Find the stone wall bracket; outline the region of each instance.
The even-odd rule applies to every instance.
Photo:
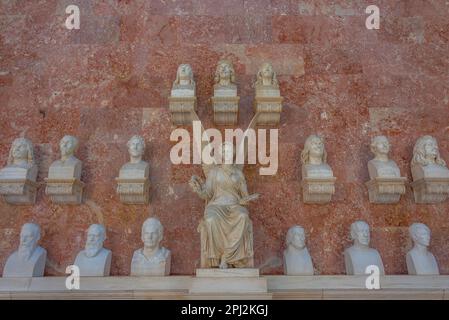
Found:
[[[193,119],[191,115],[192,111],[196,111],[197,100],[196,97],[175,97],[171,96],[167,99],[169,100],[169,109],[171,114],[172,124],[175,125],[190,125],[194,119]]]
[[[82,196],[84,187],[84,183],[79,180],[74,178],[70,179],[57,179],[45,178],[46,184],[45,194],[50,196],[52,202],[60,204],[81,204],[82,200]]]
[[[385,177],[377,177],[365,183],[368,189],[370,203],[386,204],[395,203],[399,202],[401,195],[405,194],[406,190],[405,182],[408,180],[404,177],[393,177],[389,178]]]
[[[239,109],[238,105],[240,98],[237,96],[221,97],[223,96],[214,96],[211,98],[212,102],[214,115],[214,123],[218,125],[234,125],[238,123],[238,113]]]
[[[116,178],[117,184],[117,194],[119,194],[121,202],[127,204],[149,204],[149,193],[150,183],[148,178],[144,179],[132,179]]]
[[[305,177],[302,181],[301,185],[303,190],[303,202],[310,204],[322,204],[330,202],[333,194],[335,193],[335,185],[336,177],[317,178]]]
[[[411,185],[413,189],[415,201],[416,203],[425,204],[438,203],[442,202],[446,200],[449,194],[449,178],[422,178],[412,182]]]
[[[10,204],[17,205],[25,205],[34,204],[36,200],[36,193],[38,184],[32,180],[26,179],[2,179],[0,182],[0,195],[2,195],[5,201]]]
[[[282,111],[282,105],[283,97],[277,96],[270,97],[256,96],[254,102],[254,111],[256,114],[259,113],[259,117],[257,119],[257,125],[279,125],[280,121],[280,115]]]

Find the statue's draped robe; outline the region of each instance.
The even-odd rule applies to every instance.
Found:
[[[253,238],[252,223],[249,217],[247,209],[239,204],[240,199],[248,195],[244,176],[240,170],[234,167],[230,170],[226,170],[221,167],[215,167],[208,174],[205,186],[206,195],[209,200],[206,206],[204,217],[199,226],[199,230],[201,234],[202,259],[201,263],[202,267],[218,267],[223,257],[227,264],[234,267],[253,267]]]

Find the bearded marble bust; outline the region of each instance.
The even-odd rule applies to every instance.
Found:
[[[305,243],[305,232],[303,228],[299,226],[293,226],[288,230],[286,238],[286,244],[287,246],[283,253],[284,261],[284,274],[289,275],[314,275],[314,270],[312,260]]]
[[[36,181],[38,169],[35,162],[32,142],[30,140],[23,138],[18,138],[13,141],[8,157],[7,166],[0,170],[0,180],[15,179],[27,179],[32,181]]]
[[[257,76],[255,84],[256,90],[256,96],[266,96],[279,97],[280,93],[279,86],[276,74],[271,63],[265,62],[260,67],[257,73]]]
[[[110,272],[111,260],[112,255],[111,251],[103,247],[103,243],[106,238],[106,231],[104,226],[99,224],[91,224],[87,231],[87,238],[85,246],[85,249],[79,252],[75,260],[74,265],[78,266],[80,270],[80,276],[109,276]]]
[[[406,262],[409,275],[439,275],[439,270],[437,262],[434,256],[428,249],[430,243],[431,233],[429,228],[425,224],[419,223],[413,223],[409,228],[409,232],[415,246],[407,253],[406,258]]]
[[[6,262],[3,272],[3,277],[42,277],[44,274],[47,252],[44,248],[37,245],[40,238],[40,229],[39,225],[32,223],[27,223],[22,226],[20,237],[19,249],[9,256]]]
[[[79,143],[77,138],[69,135],[65,135],[61,140],[59,145],[60,149],[61,157],[60,159],[53,162],[50,167],[48,177],[54,179],[71,179],[73,178],[79,180],[81,177],[82,166],[82,162],[74,156],[74,154],[78,148]]]
[[[370,241],[370,229],[368,224],[363,221],[356,221],[351,225],[350,232],[351,238],[354,242],[353,246],[347,248],[344,252],[345,266],[347,275],[364,275],[367,267],[371,265],[374,265],[378,267],[381,275],[385,274],[383,263],[379,252],[375,249],[369,247]]]
[[[324,140],[322,137],[315,135],[311,135],[306,139],[305,143],[304,148],[301,154],[302,170],[302,174],[303,178],[320,178],[333,177],[333,172],[331,168],[327,163],[327,153],[324,146]]]
[[[163,236],[163,226],[157,218],[148,218],[143,224],[141,238],[144,244],[144,247],[137,250],[134,253],[131,264],[131,276],[164,276],[170,274],[171,254],[169,250],[160,246]]]
[[[173,86],[171,92],[172,97],[195,97],[195,84],[192,67],[188,64],[182,64],[178,67],[175,81],[173,82]]]
[[[413,154],[413,158],[411,164],[411,168],[413,180],[417,180],[425,178],[449,178],[449,170],[446,165],[445,161],[441,158],[437,141],[434,137],[427,135],[418,139],[414,147]]]

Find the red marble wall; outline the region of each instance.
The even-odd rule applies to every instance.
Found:
[[[0,164],[5,165],[11,141],[18,136],[26,136],[34,142],[40,171],[37,204],[26,207],[12,206],[0,201],[0,270],[4,265],[8,255],[17,247],[20,228],[25,221],[39,222],[43,230],[41,243],[48,251],[47,275],[62,275],[84,244],[84,231],[92,222],[106,224],[108,236],[105,246],[113,250],[112,275],[128,275],[133,251],[140,246],[140,224],[150,215],[158,216],[165,227],[164,245],[172,250],[172,274],[192,274],[199,265],[199,236],[195,230],[205,205],[189,188],[187,182],[192,174],[202,174],[200,165],[172,165],[169,158],[171,126],[167,99],[178,63],[191,63],[195,73],[200,116],[208,128],[213,125],[210,101],[216,62],[223,57],[231,59],[235,66],[240,97],[240,127],[246,127],[252,115],[253,90],[251,86],[258,66],[265,60],[271,61],[276,69],[285,101],[280,126],[280,161],[277,176],[258,176],[258,165],[246,166],[245,171],[250,191],[262,193],[260,201],[249,206],[254,226],[255,261],[265,275],[282,273],[282,253],[286,231],[293,223],[304,226],[308,234],[308,245],[318,274],[340,274],[344,272],[343,249],[350,244],[348,229],[355,219],[367,220],[372,228],[372,245],[380,250],[388,274],[406,274],[405,255],[411,244],[406,230],[413,221],[425,222],[433,231],[431,249],[439,262],[442,273],[449,273],[449,204],[415,205],[411,187],[397,205],[370,205],[364,182],[368,180],[366,164],[371,157],[368,146],[372,135],[387,134],[393,147],[392,154],[404,175],[411,179],[410,163],[414,141],[423,134],[433,134],[439,141],[442,156],[449,162],[449,6],[445,0],[364,1],[284,0],[151,0],[112,0],[96,1],[64,0],[0,1]],[[58,157],[58,142],[65,133],[80,138],[79,158],[84,162],[85,202],[79,206],[53,205],[44,194],[44,180],[51,162]],[[328,161],[337,176],[336,193],[330,205],[304,205],[300,189],[300,152],[306,137],[313,133],[323,134],[327,141]],[[115,178],[121,165],[127,161],[126,141],[134,134],[144,135],[148,148],[146,156],[151,165],[151,202],[149,206],[121,205],[115,192]],[[71,31],[64,28],[67,4],[78,4],[81,10],[81,29]],[[365,29],[365,7],[375,3],[381,8],[381,30]]]

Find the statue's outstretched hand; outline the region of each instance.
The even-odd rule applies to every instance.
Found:
[[[198,194],[201,194],[203,190],[203,186],[202,188],[203,183],[199,177],[197,176],[192,176],[192,177],[189,182],[190,187],[191,185],[192,190]]]
[[[240,199],[239,204],[245,206],[243,205],[248,205],[250,201],[258,199],[260,195],[258,193],[254,193],[256,194],[249,195]]]

